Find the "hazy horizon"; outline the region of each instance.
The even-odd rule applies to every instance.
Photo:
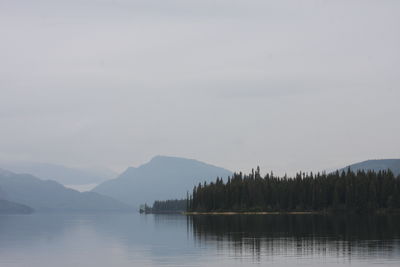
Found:
[[[0,3],[0,31],[2,38],[0,45],[0,160],[44,162],[83,168],[100,166],[120,172],[129,166],[139,166],[157,155],[168,155],[195,159],[231,170],[247,172],[257,165],[264,171],[272,170],[277,173],[331,169],[370,159],[400,158],[400,126],[397,122],[400,111],[400,75],[400,30],[400,2],[396,1],[242,1],[149,1],[125,0],[15,1],[5,0]]]
[[[41,162],[29,161],[0,161],[0,169],[2,169],[16,173],[24,173],[33,174],[28,172],[14,171],[12,167],[8,167],[13,165],[18,166],[18,164],[31,164],[33,165],[38,164],[38,166],[47,164],[52,165],[74,169],[84,171],[94,171],[94,175],[97,170],[98,175],[109,173],[107,174],[113,173],[107,180],[116,178],[130,168],[137,168],[148,163],[155,157],[161,156],[164,157],[173,157],[186,159],[198,161],[218,167],[226,169],[233,172],[237,172],[242,171],[245,173],[249,173],[253,169],[260,167],[262,175],[268,173],[272,171],[276,174],[281,176],[285,174],[293,175],[299,171],[306,172],[316,172],[333,171],[339,169],[344,168],[350,165],[372,160],[392,160],[389,158],[371,159],[367,159],[356,162],[352,162],[344,163],[343,165],[319,169],[313,169],[307,170],[301,169],[295,170],[291,172],[284,171],[278,172],[273,169],[263,168],[262,169],[260,165],[251,167],[251,168],[242,170],[238,169],[231,170],[222,166],[218,166],[210,162],[192,158],[187,158],[171,155],[155,155],[148,160],[135,166],[133,165],[129,165],[119,170],[115,170],[107,168],[103,169],[98,168],[102,166],[89,166],[83,167],[70,165],[66,165],[61,163]],[[87,191],[86,188],[92,188],[98,183],[91,183],[79,185],[76,185],[73,183],[65,185],[74,189],[79,188],[78,191]],[[39,178],[44,178],[39,175],[35,175]],[[6,163],[11,164],[10,166],[4,165]]]

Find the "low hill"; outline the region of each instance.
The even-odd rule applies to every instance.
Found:
[[[361,170],[371,170],[375,171],[386,170],[390,169],[396,176],[400,174],[400,159],[382,159],[378,160],[369,160],[353,164],[346,167],[340,170],[346,170],[349,168],[354,171]]]
[[[194,186],[201,182],[214,180],[218,177],[226,178],[233,173],[228,170],[218,167],[195,160],[175,157],[160,156],[156,156],[149,162],[137,168],[130,167],[123,173],[115,179],[107,181],[94,188],[93,191],[109,196],[129,204],[137,206],[144,203],[152,204],[155,200],[176,199],[185,198],[187,191],[191,192]]]
[[[31,207],[17,203],[2,199],[0,199],[0,214],[29,214],[33,212],[34,211]]]
[[[99,211],[133,211],[132,207],[110,197],[104,196],[94,192],[86,192],[82,193],[65,187],[57,182],[49,180],[42,180],[34,176],[27,174],[18,174],[0,169],[0,180],[1,198],[13,202],[19,203],[31,207],[36,211],[65,211],[76,212]]]

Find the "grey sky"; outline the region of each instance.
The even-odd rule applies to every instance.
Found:
[[[400,1],[284,1],[253,1],[243,0],[229,1],[101,0],[27,1],[0,0],[0,159],[50,162],[82,167],[104,166],[118,170],[141,164],[158,154],[194,158],[234,170],[247,170],[256,165],[278,172],[332,168],[367,159],[400,157],[400,74]]]

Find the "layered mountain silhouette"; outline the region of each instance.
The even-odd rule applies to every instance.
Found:
[[[18,174],[8,171],[0,169],[0,199],[32,207],[35,211],[50,212],[62,211],[65,212],[77,212],[100,211],[133,211],[133,207],[107,196],[104,196],[94,192],[85,192],[81,193],[75,190],[69,189],[54,181],[48,180],[42,180],[34,176],[27,174]]]
[[[390,169],[394,174],[395,176],[400,175],[400,159],[382,159],[378,160],[369,160],[353,164],[346,167],[340,170],[346,170],[349,168],[353,171],[362,170],[369,171],[367,170],[372,170],[376,172],[377,172],[381,170],[386,170]]]
[[[115,179],[105,181],[90,192],[80,192],[67,188],[55,181],[49,180],[43,180],[29,174],[20,174],[0,169],[0,213],[29,213],[33,211],[76,211],[80,212],[95,211],[133,211],[135,206],[145,203],[151,204],[156,200],[186,198],[186,192],[191,192],[194,186],[204,182],[215,181],[216,177],[225,178],[232,175],[231,171],[195,160],[175,157],[156,156],[147,163],[136,168],[130,167]],[[372,170],[376,171],[390,169],[396,176],[400,174],[400,159],[384,159],[380,160],[369,160],[347,166],[340,170],[345,170],[349,168],[354,171],[361,170]],[[82,177],[71,172],[65,179],[83,184],[89,180],[80,181]],[[52,170],[57,174],[57,168]],[[47,168],[44,172],[50,173]],[[64,172],[60,177],[67,174]]]
[[[98,184],[112,178],[116,178],[117,174],[111,171],[106,169],[102,170],[90,170],[74,168],[68,167],[63,165],[47,163],[27,162],[22,162],[2,161],[0,164],[0,168],[5,169],[11,171],[15,173],[25,173],[33,175],[42,179],[49,180],[53,180],[64,185],[73,185],[94,184]]]
[[[95,187],[92,191],[112,197],[126,203],[137,206],[143,203],[151,204],[156,200],[160,200],[181,198],[185,198],[187,191],[191,192],[194,186],[201,182],[214,180],[218,177],[225,178],[231,175],[231,171],[195,160],[175,157],[160,156],[156,156],[149,162],[137,168],[130,167],[115,179],[107,181]]]

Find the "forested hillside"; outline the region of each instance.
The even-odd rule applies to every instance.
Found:
[[[363,211],[381,209],[389,209],[400,208],[400,178],[394,176],[390,170],[377,172],[371,171],[363,171],[353,172],[349,170],[327,174],[299,173],[293,178],[275,176],[271,173],[262,177],[258,169],[250,174],[235,173],[226,183],[217,177],[216,182],[200,184],[194,188],[193,192],[189,199],[188,211],[315,211],[332,210]]]
[[[141,205],[140,210],[141,213],[178,213],[183,212],[187,210],[188,199],[172,199],[174,200],[169,200],[159,201],[161,200],[154,201],[153,205],[151,207],[146,204]]]

